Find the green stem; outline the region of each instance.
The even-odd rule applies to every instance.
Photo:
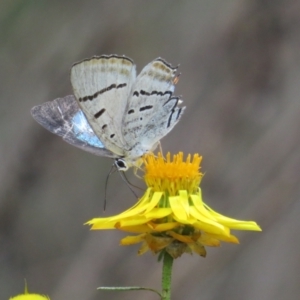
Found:
[[[171,278],[172,272],[173,258],[166,252],[165,251],[163,261],[162,280],[162,295],[161,299],[164,300],[170,300],[171,298]]]

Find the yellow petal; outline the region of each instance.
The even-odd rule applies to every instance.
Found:
[[[199,221],[198,222],[194,222],[193,225],[196,228],[205,232],[211,233],[214,234],[218,234],[228,236],[230,235],[230,231],[229,228],[217,223],[214,223],[210,224]]]
[[[233,235],[226,236],[222,235],[217,235],[208,233],[204,233],[203,235],[203,239],[205,235],[208,238],[213,238],[221,241],[228,242],[232,243],[239,244],[239,242],[238,238]]]
[[[231,228],[231,229],[242,230],[261,231],[262,231],[260,227],[258,226],[256,222],[252,221],[246,221],[233,219],[222,215],[211,209],[209,206],[205,204],[206,209],[210,211],[211,215],[213,215],[216,219],[217,220],[223,224]]]
[[[102,222],[102,220],[100,219],[98,219],[98,222],[95,218],[94,221],[95,219],[94,223],[89,223],[90,226],[91,224],[91,230],[95,230],[108,229],[115,229],[115,226],[116,222]]]
[[[110,217],[104,219],[108,219],[111,221],[116,221],[121,219],[126,218],[132,217],[139,214],[147,209],[149,204],[149,196],[152,191],[150,188],[148,188],[142,198],[133,206],[129,209],[115,216]]]
[[[146,233],[153,232],[153,229],[148,226],[148,224],[140,224],[142,225],[132,226],[125,227],[127,226],[125,226],[121,228],[119,228],[120,230],[133,233]]]
[[[180,226],[180,224],[176,222],[170,222],[158,224],[149,222],[148,225],[149,227],[158,232],[161,232],[170,230],[175,228],[179,226]]]
[[[189,244],[189,246],[193,251],[194,252],[203,257],[207,256],[206,255],[206,251],[204,246],[200,244],[196,243],[192,243],[194,244]]]
[[[150,203],[148,203],[147,208],[145,212],[146,214],[150,212],[153,208],[157,206],[163,194],[163,192],[154,192],[154,194],[152,195]]]
[[[149,219],[160,219],[167,216],[171,214],[172,212],[171,208],[153,208],[150,212],[146,213],[145,212],[145,217]]]
[[[186,212],[184,208],[185,206],[182,202],[182,198],[179,196],[171,196],[173,197],[169,197],[169,202],[173,213],[176,218],[180,220],[187,220],[188,217]]]
[[[139,225],[147,223],[150,219],[148,219],[143,216],[140,217],[136,216],[135,218],[125,219],[121,221],[116,223],[116,227],[117,229],[121,229],[122,227],[126,227]]]
[[[143,243],[139,249],[138,251],[138,255],[142,255],[143,254],[149,250],[148,244],[145,242],[143,242]]]
[[[169,231],[168,234],[175,238],[175,239],[187,244],[192,243],[194,243],[195,242],[191,236],[189,236],[181,235],[171,231]]]
[[[208,234],[203,234],[199,239],[198,241],[202,244],[206,246],[215,247],[219,247],[221,243],[220,242],[217,238],[213,237]]]
[[[189,212],[190,205],[189,204],[189,199],[188,201],[189,197],[188,194],[186,190],[179,190],[179,194],[180,200],[184,209],[188,216]]]
[[[191,199],[193,204],[194,204],[194,211],[195,215],[198,211],[198,214],[202,216],[203,218],[212,219],[210,220],[215,220],[214,216],[208,211],[204,205],[203,201],[202,200],[201,194],[201,190],[199,187],[199,191],[198,195],[193,194],[191,195],[190,196]]]
[[[122,239],[121,238],[120,244],[123,245],[130,245],[139,243],[143,241],[145,237],[145,234],[140,234],[142,235],[132,236],[128,236]]]
[[[198,223],[205,224],[206,224],[208,228],[215,228],[212,230],[215,230],[219,232],[223,232],[225,229],[225,227],[221,224],[217,222],[213,219],[212,218],[208,218],[200,213],[199,212],[194,206],[190,207],[190,215],[194,217],[198,222]],[[214,231],[213,232],[214,234]]]

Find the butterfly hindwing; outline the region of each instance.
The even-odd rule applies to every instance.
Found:
[[[178,97],[171,97],[168,102],[164,104],[160,112],[153,116],[153,118],[148,122],[143,131],[139,142],[143,145],[150,147],[160,141],[166,134],[172,130],[175,125],[176,125],[185,109],[185,107],[179,107],[177,106],[180,100]]]
[[[63,98],[59,98],[36,106],[31,109],[31,113],[33,117],[38,123],[51,132],[62,137],[67,142],[72,145],[99,156],[116,157],[112,152],[104,148],[103,144],[95,134],[89,124],[77,103],[76,99],[72,94]]]
[[[114,55],[93,57],[78,63],[74,64],[71,70],[71,82],[73,87],[74,93],[79,105],[87,118],[96,135],[100,137],[106,148],[120,156],[124,155],[124,150],[128,147],[123,137],[121,129],[123,125],[122,120],[133,83],[136,77],[135,64],[127,57]]]
[[[134,146],[137,140],[145,145],[153,146],[164,136],[171,130],[176,123],[182,111],[177,107],[178,101],[178,97],[172,97],[175,88],[177,67],[173,67],[162,59],[159,58],[146,65],[138,76],[133,86],[130,97],[127,104],[123,119],[123,133],[125,141],[130,145]]]

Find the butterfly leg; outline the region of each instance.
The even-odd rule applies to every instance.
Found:
[[[143,171],[143,169],[141,167],[143,163],[143,162],[142,158],[140,158],[135,162],[134,167],[134,174],[137,178],[142,179],[142,176],[138,175],[138,171],[141,170],[139,171]]]
[[[160,154],[161,152],[162,157],[164,157],[162,148],[161,143],[159,140],[158,145]]]

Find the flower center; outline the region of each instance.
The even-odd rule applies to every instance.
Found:
[[[143,158],[145,174],[144,178],[147,185],[155,191],[163,191],[168,192],[170,196],[175,196],[179,190],[186,190],[190,193],[197,191],[203,175],[200,171],[200,165],[202,157],[195,153],[192,158],[189,154],[184,162],[182,151],[173,156],[172,160],[169,152],[165,159],[160,152],[157,157],[152,154],[146,154]]]

